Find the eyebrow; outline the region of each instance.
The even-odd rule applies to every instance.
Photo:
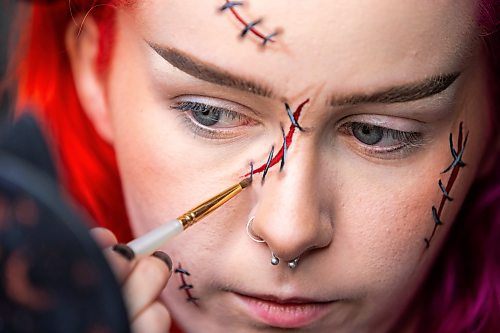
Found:
[[[435,95],[447,89],[459,76],[461,72],[456,72],[448,74],[442,74],[431,77],[420,82],[407,84],[399,86],[387,88],[377,92],[369,94],[356,94],[344,96],[332,96],[329,100],[329,105],[334,107],[343,106],[348,106],[371,103],[377,103],[386,104],[408,102],[418,100]]]
[[[173,66],[189,75],[208,82],[237,89],[249,93],[265,97],[271,97],[275,96],[271,89],[263,85],[248,79],[236,76],[212,64],[209,64],[203,61],[174,48],[160,46],[156,44],[146,41],[153,50],[165,60]]]

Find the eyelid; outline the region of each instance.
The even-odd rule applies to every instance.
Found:
[[[242,104],[235,102],[226,100],[221,98],[217,98],[205,96],[195,95],[181,95],[174,98],[174,102],[195,102],[210,105],[217,108],[224,109],[241,114],[250,118],[255,121],[260,117],[260,113],[255,110],[248,107]]]
[[[426,128],[423,123],[412,119],[398,117],[385,115],[369,114],[356,114],[358,115],[353,115],[342,118],[337,127],[341,127],[345,124],[350,123],[365,123],[374,126],[405,132],[425,132]]]

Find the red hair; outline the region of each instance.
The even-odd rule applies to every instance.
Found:
[[[113,42],[114,11],[112,7],[89,1],[78,1],[72,0],[72,11],[69,10],[67,1],[59,1],[51,5],[37,4],[33,5],[32,19],[30,25],[29,39],[22,46],[27,54],[19,60],[18,71],[18,86],[17,109],[21,110],[28,106],[35,111],[47,130],[54,145],[60,172],[64,186],[75,200],[93,219],[99,225],[111,229],[120,241],[124,242],[132,238],[126,210],[116,160],[112,147],[100,137],[79,103],[75,88],[69,61],[65,48],[65,29],[69,24],[73,24],[72,13],[86,13],[93,8],[92,13],[99,24],[100,34],[100,49],[97,61],[104,72],[111,54]]]
[[[73,24],[67,0],[50,5],[34,5],[30,36],[27,46],[27,54],[20,62],[19,69],[18,108],[34,104],[54,143],[65,186],[79,204],[85,208],[99,225],[109,227],[122,242],[130,239],[131,235],[118,171],[113,150],[97,133],[78,101],[64,44],[64,28],[69,24]],[[498,249],[500,241],[500,176],[497,169],[493,168],[490,175],[474,184],[431,272],[411,305],[408,313],[417,314],[418,332],[500,332],[500,257]],[[500,164],[500,155],[498,149],[498,131],[500,67],[500,52],[498,0],[484,0],[479,3],[480,14],[479,23],[486,33],[483,39],[490,61],[492,95],[495,99],[492,113],[495,117],[491,141],[496,167]],[[101,31],[99,62],[104,72],[112,51],[114,15],[110,0],[88,4],[83,0],[72,0],[73,12],[85,13],[97,5],[92,13],[99,25]]]

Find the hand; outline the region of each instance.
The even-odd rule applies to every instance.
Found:
[[[104,250],[104,254],[111,266],[119,282],[122,286],[123,294],[128,309],[132,332],[164,333],[169,331],[171,323],[171,318],[164,304],[158,299],[168,280],[171,274],[172,262],[168,255],[160,251],[155,252],[152,256],[136,259],[131,258],[132,253],[127,253],[127,249],[120,246],[116,247],[117,241],[112,232],[104,228],[94,228],[90,232],[93,237],[96,241]]]

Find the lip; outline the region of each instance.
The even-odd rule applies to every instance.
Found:
[[[308,326],[324,317],[330,311],[332,306],[337,301],[320,301],[297,297],[293,298],[281,299],[275,296],[269,295],[250,295],[233,292],[244,311],[255,320],[264,324],[275,327],[284,328],[296,328]]]

